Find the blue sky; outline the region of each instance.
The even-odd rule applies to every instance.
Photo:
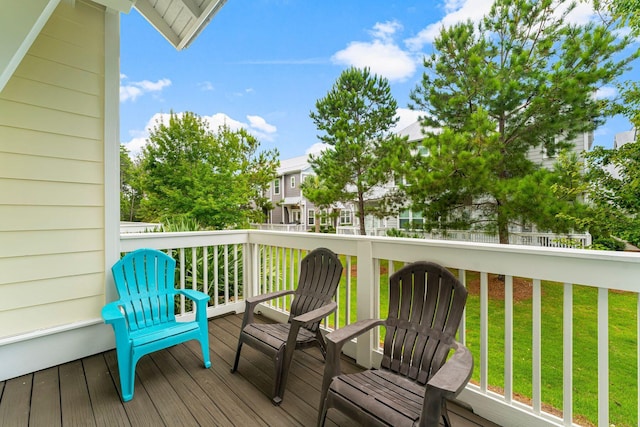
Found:
[[[467,19],[478,20],[492,3],[488,0],[448,0],[444,1],[411,0],[229,0],[187,50],[178,52],[135,10],[121,18],[121,141],[134,153],[139,151],[155,122],[173,112],[192,111],[208,120],[214,128],[223,123],[233,127],[245,127],[260,140],[262,149],[278,148],[281,160],[302,155],[317,148],[317,131],[309,116],[319,98],[324,97],[342,71],[349,66],[370,67],[372,71],[388,78],[399,107],[399,129],[414,122],[419,114],[408,109],[410,91],[419,83],[423,71],[422,57],[432,52],[431,42],[441,26]],[[611,147],[615,133],[631,129],[630,122],[617,116],[595,132],[595,144]],[[581,5],[572,18],[582,23],[590,17],[588,6]],[[640,65],[634,64],[635,68],[625,77],[640,81]],[[602,96],[614,94],[614,88],[602,88]]]

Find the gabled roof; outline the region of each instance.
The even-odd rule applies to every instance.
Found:
[[[283,160],[280,161],[280,165],[277,171],[278,176],[281,176],[297,172],[302,172],[310,169],[310,165],[308,161],[308,155],[303,155],[305,156],[300,156]]]
[[[226,0],[136,0],[134,6],[148,22],[152,24],[178,51],[188,47],[201,31],[226,2]]]

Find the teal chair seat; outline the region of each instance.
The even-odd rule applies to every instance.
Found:
[[[102,311],[102,316],[107,324],[111,324],[114,330],[122,396],[123,401],[130,401],[133,396],[136,365],[141,356],[191,340],[198,340],[201,345],[205,368],[211,367],[209,352],[207,318],[206,309],[209,296],[199,291],[174,289],[175,260],[163,252],[152,249],[140,249],[126,255],[111,268],[120,300],[106,304]],[[183,295],[193,301],[196,309],[195,321],[175,321],[175,299],[177,295]]]

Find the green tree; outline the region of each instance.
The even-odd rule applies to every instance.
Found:
[[[636,245],[640,245],[640,167],[640,143],[635,142],[626,144],[616,149],[606,149],[602,147],[596,147],[588,156],[588,180],[589,184],[588,197],[591,204],[590,209],[590,215],[585,217],[586,224],[592,231],[594,237],[605,240],[614,236],[631,242]]]
[[[442,30],[434,42],[435,52],[424,60],[425,71],[421,82],[411,93],[412,107],[426,112],[422,122],[425,130],[437,128],[443,132],[427,132],[423,152],[416,156],[415,165],[407,173],[408,185],[406,189],[414,208],[423,210],[426,217],[445,226],[470,226],[475,223],[498,230],[501,243],[507,243],[510,223],[539,224],[541,228],[562,231],[569,225],[557,213],[575,206],[574,200],[567,204],[557,198],[549,186],[560,179],[528,159],[529,153],[537,149],[551,156],[570,146],[569,142],[579,134],[590,131],[603,122],[605,114],[604,103],[593,97],[597,89],[611,83],[625,71],[631,58],[617,59],[618,55],[629,43],[629,38],[617,39],[608,25],[592,23],[584,25],[570,24],[566,19],[574,4],[560,0],[496,0],[490,11],[476,27],[472,22],[460,23]]]
[[[320,178],[316,175],[306,177],[301,185],[301,189],[304,194],[305,198],[314,204],[315,214],[315,231],[320,232],[320,217],[323,209],[329,209],[334,202],[333,195],[327,185],[320,181]]]
[[[352,67],[342,72],[327,95],[316,102],[316,111],[310,112],[310,116],[320,132],[319,139],[332,147],[315,156],[310,155],[310,163],[324,188],[325,195],[334,202],[355,203],[359,220],[360,234],[365,235],[365,218],[368,213],[374,211],[376,202],[381,196],[380,187],[393,177],[393,168],[400,165],[409,156],[409,149],[406,140],[395,135],[391,132],[398,120],[396,116],[397,104],[391,93],[388,81],[384,78],[370,73],[369,68],[361,69]]]
[[[262,210],[267,204],[264,193],[275,176],[278,163],[276,150],[259,151],[259,141],[242,129],[234,131],[224,125],[215,132],[210,131],[205,121],[194,113],[187,112],[180,115],[171,113],[168,126],[159,122],[150,134],[149,142],[143,150],[141,164],[145,197],[142,201],[142,210],[147,220],[160,221],[170,219],[189,218],[209,229],[245,227],[252,221],[262,219]]]
[[[128,149],[124,145],[120,145],[120,220],[125,221],[135,221],[139,220],[138,213],[142,196],[142,192],[140,184],[140,170],[138,164],[130,158]]]

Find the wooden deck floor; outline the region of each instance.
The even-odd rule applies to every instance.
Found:
[[[138,365],[134,399],[126,404],[121,403],[118,392],[117,359],[113,350],[0,383],[0,425],[7,426],[267,426],[314,426],[316,422],[322,373],[324,365],[319,350],[315,348],[296,352],[283,403],[280,407],[272,406],[270,399],[273,366],[270,359],[248,346],[244,346],[238,372],[230,374],[241,321],[240,315],[230,315],[210,320],[209,324],[212,367],[205,370],[202,365],[199,345],[194,341],[143,357]],[[450,405],[450,417],[454,426],[492,426],[494,425],[455,405]],[[332,410],[329,414],[328,426],[341,426],[354,425],[353,421]],[[349,369],[358,369],[354,364]]]

